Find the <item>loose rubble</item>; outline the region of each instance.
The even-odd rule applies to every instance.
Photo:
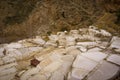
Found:
[[[1,44],[0,47],[0,80],[115,80],[119,78],[120,70],[120,44],[120,39],[118,36],[114,36],[105,30],[101,29],[97,29],[95,26],[91,26],[88,28],[82,28],[78,30],[70,30],[70,32],[66,31],[62,32],[58,32],[57,34],[52,34],[48,36],[48,41],[44,40],[41,36],[36,36],[35,38],[31,38],[22,40],[8,44]]]

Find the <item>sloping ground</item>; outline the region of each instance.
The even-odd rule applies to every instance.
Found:
[[[111,35],[110,33],[105,30],[96,28],[97,27],[91,26],[88,28],[81,28],[78,30],[70,30],[68,33],[67,31],[57,32],[57,34],[52,34],[49,36],[36,36],[36,38],[31,38],[22,40],[8,44],[1,44],[0,47],[0,80],[119,80],[120,68],[120,37]]]
[[[95,25],[101,28],[101,27],[105,29],[109,29],[110,32],[119,32],[119,24],[120,18],[119,20],[120,13],[119,11],[120,7],[118,3],[119,3],[119,0],[56,0],[50,0],[52,1],[46,0],[8,0],[4,1],[2,0],[0,4],[0,30],[1,28],[0,35],[0,43],[10,42],[18,40],[29,37],[32,37],[36,35],[44,35],[57,32],[58,31],[62,31],[66,30],[77,29],[82,27],[86,27],[92,24],[97,24]],[[113,19],[108,19],[111,18]]]

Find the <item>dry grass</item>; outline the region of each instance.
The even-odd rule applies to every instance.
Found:
[[[97,22],[98,23],[93,24],[95,25],[99,28],[101,29],[105,29],[106,30],[114,35],[118,34],[119,36],[120,32],[120,26],[116,24],[115,23],[115,22],[117,19],[116,15],[110,13],[106,13],[102,16],[101,17]]]

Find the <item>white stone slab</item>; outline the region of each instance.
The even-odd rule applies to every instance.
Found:
[[[111,36],[111,33],[110,33],[105,30],[101,29],[100,32],[101,35],[106,36]]]
[[[8,63],[15,62],[17,60],[13,57],[9,56],[6,56],[2,58],[2,60],[5,64]]]
[[[100,52],[88,52],[81,54],[83,56],[93,60],[97,62],[101,61],[102,60],[107,57],[107,54]]]
[[[12,78],[15,78],[15,74],[17,73],[12,73],[12,74],[1,76],[0,75],[0,80],[15,80]]]
[[[107,61],[109,61],[116,64],[120,65],[120,55],[114,54],[113,54],[107,58]]]
[[[68,53],[72,51],[73,50],[78,49],[74,46],[69,46],[71,47],[67,47],[65,48]]]
[[[73,80],[82,80],[89,72],[90,71],[78,68],[73,68],[75,69],[72,69],[71,77],[69,77]]]
[[[64,61],[72,62],[74,59],[75,58],[71,55],[64,55],[64,57],[63,55],[61,59]]]
[[[64,61],[60,68],[57,70],[62,72],[60,73],[65,75],[63,76],[67,76],[67,73],[71,71],[72,62],[69,62],[65,61],[67,62]]]
[[[68,52],[68,54],[73,55],[75,57],[79,54],[81,54],[80,50],[76,49],[74,49],[70,52]]]
[[[35,51],[42,50],[44,48],[42,47],[29,47],[30,52],[31,51]]]
[[[0,58],[0,65],[4,64],[3,60]]]
[[[18,70],[14,67],[10,67],[12,68],[5,69],[0,72],[0,76],[7,75],[11,75],[9,74],[14,73]]]
[[[66,32],[57,32],[57,35],[60,36],[65,36]]]
[[[103,50],[97,47],[94,48],[90,49],[89,48],[88,52],[95,52],[98,51],[96,52]]]
[[[114,48],[115,52],[120,53],[120,48],[116,49],[115,50]]]
[[[55,61],[50,64],[43,69],[43,71],[40,71],[44,73],[49,72],[53,72],[59,68],[62,64],[62,60],[58,60],[56,61]]]
[[[79,30],[70,30],[69,34],[70,32],[70,36],[72,34],[79,34]]]
[[[75,46],[71,46],[66,48],[67,54],[73,55],[75,57],[82,52],[79,51],[81,50],[78,50]]]
[[[48,36],[51,41],[57,41],[58,39],[58,35],[56,35],[50,34],[52,35]]]
[[[74,46],[82,52],[86,52],[87,50],[87,48],[83,46]]]
[[[50,40],[46,42],[44,46],[44,47],[55,46],[56,48],[57,44],[55,41]]]
[[[45,75],[37,74],[33,76],[28,79],[29,80],[47,80],[46,76]]]
[[[16,58],[16,60],[18,60],[22,59],[22,53],[18,50],[15,50],[7,52],[10,54],[7,54],[7,56]],[[5,57],[6,57],[6,56],[5,55]]]
[[[8,44],[5,48],[9,48],[7,49],[12,48],[22,48],[23,47],[22,44],[18,43],[12,43]]]
[[[95,42],[79,42],[75,45],[79,45],[87,47],[88,46],[96,46],[98,44]]]
[[[58,53],[55,53],[51,54],[50,58],[52,61],[56,61],[61,59],[62,56]]]
[[[71,36],[66,36],[66,46],[71,46],[75,45],[75,38]]]
[[[3,53],[4,49],[5,48],[0,48],[0,57],[3,57],[5,55]]]
[[[29,49],[30,48],[19,48],[21,49],[17,49],[23,54],[31,52]]]
[[[21,49],[17,49],[22,53],[22,58],[29,57],[31,54],[35,49],[33,51],[31,47],[31,49],[29,48],[19,48]]]
[[[114,36],[111,41],[112,45],[111,43],[110,47],[115,48],[120,48],[120,38],[115,36]]]
[[[66,49],[62,48],[58,48],[56,49],[51,53],[60,54],[66,54],[67,53]]]
[[[13,67],[17,65],[17,63],[12,63],[8,64],[5,65],[1,66],[0,67],[0,72],[5,70],[11,67]]]
[[[36,38],[31,41],[32,42],[40,45],[44,45],[45,43],[45,41],[41,38]]]
[[[5,56],[1,59],[5,62],[3,63],[7,63],[14,62],[14,61],[22,59],[22,53],[18,50],[15,49],[7,52],[6,56]]]
[[[71,68],[74,58],[72,55],[64,55],[62,58],[62,59],[64,62],[63,61],[62,65],[59,70],[62,71],[62,74],[67,75],[68,72],[70,72]]]
[[[66,39],[64,38],[61,39],[60,37],[58,41],[59,42],[59,46],[66,46]]]
[[[37,67],[35,68],[33,68],[26,71],[20,78],[20,80],[29,80],[27,79],[33,75],[38,73],[40,69]]]
[[[97,62],[91,60],[82,56],[78,55],[76,59],[73,64],[73,67],[78,68],[84,69],[90,71],[94,69],[96,67],[97,63]]]
[[[117,74],[119,71],[119,67],[115,65],[108,62],[104,61],[98,69],[98,70],[94,72],[94,73],[89,75],[87,80],[111,80],[111,78],[113,78],[116,74],[117,76]]]
[[[51,76],[49,80],[64,80],[64,74],[63,76],[62,71],[55,71]]]

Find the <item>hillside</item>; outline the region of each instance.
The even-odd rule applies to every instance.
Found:
[[[50,0],[52,1],[46,0],[2,0],[0,3],[0,29],[1,27],[0,34],[0,43],[2,43],[14,41],[30,37],[34,37],[36,35],[48,35],[52,33],[56,33],[58,31],[62,31],[67,30],[76,29],[89,26],[90,25],[94,25],[98,27],[103,28],[113,33],[115,33],[115,35],[119,32],[120,28],[119,26],[120,24],[120,11],[119,0]]]

